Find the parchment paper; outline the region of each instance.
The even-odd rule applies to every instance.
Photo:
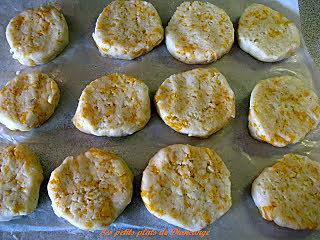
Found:
[[[220,220],[204,229],[210,231],[210,236],[201,239],[320,239],[320,232],[295,231],[279,227],[262,219],[250,196],[250,189],[252,181],[265,167],[270,166],[279,158],[289,152],[304,154],[315,160],[320,161],[320,132],[319,128],[299,144],[283,148],[275,148],[270,145],[256,141],[250,135],[247,128],[247,120],[250,92],[259,80],[281,74],[291,74],[302,78],[319,93],[320,77],[303,43],[297,54],[287,60],[276,63],[263,63],[256,60],[241,50],[236,42],[229,54],[212,64],[225,75],[236,96],[236,118],[226,127],[207,139],[191,138],[173,131],[163,123],[153,107],[151,119],[145,129],[127,137],[117,138],[97,137],[80,132],[71,123],[81,92],[88,83],[101,76],[113,72],[127,73],[142,79],[150,88],[151,98],[164,79],[173,74],[199,67],[199,65],[187,65],[176,60],[167,52],[164,42],[149,53],[133,61],[119,60],[104,58],[100,55],[91,36],[94,29],[96,19],[101,11],[111,1],[62,0],[54,2],[61,7],[68,23],[70,34],[70,43],[60,56],[48,64],[32,68],[20,65],[16,60],[12,59],[5,37],[5,28],[11,18],[24,9],[41,5],[50,2],[39,0],[30,1],[8,0],[0,0],[0,55],[1,59],[0,70],[0,83],[1,87],[14,77],[17,71],[25,72],[40,70],[52,76],[59,84],[61,91],[60,103],[55,113],[48,122],[34,131],[25,133],[11,131],[0,125],[0,146],[20,142],[26,144],[39,155],[45,174],[45,179],[41,188],[38,208],[30,215],[8,222],[0,223],[0,236],[4,239],[76,239],[89,239],[98,238],[98,232],[91,233],[79,230],[53,213],[47,193],[46,186],[51,172],[69,155],[77,155],[91,147],[99,147],[113,151],[125,159],[135,174],[134,195],[131,203],[111,227],[112,229],[131,228],[138,230],[147,227],[158,231],[164,228],[171,230],[172,226],[148,213],[139,195],[141,175],[149,160],[160,148],[176,143],[186,143],[194,145],[211,147],[221,156],[231,173],[233,206]],[[254,1],[236,0],[216,0],[209,1],[226,10],[236,27],[239,18],[245,7]],[[282,12],[299,26],[298,0],[281,1],[257,1],[268,5]],[[157,9],[165,26],[181,1],[158,0],[151,1]],[[170,236],[175,240],[179,236]],[[158,235],[155,239],[162,238]]]

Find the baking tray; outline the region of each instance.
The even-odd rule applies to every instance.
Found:
[[[247,119],[250,93],[257,82],[263,79],[281,74],[295,75],[303,79],[319,93],[320,85],[320,75],[309,55],[303,42],[297,54],[286,60],[278,63],[263,63],[256,60],[241,50],[236,43],[228,54],[216,62],[207,66],[215,66],[225,75],[236,96],[236,118],[226,127],[207,139],[192,138],[175,132],[164,124],[153,107],[151,120],[144,129],[130,136],[118,138],[97,137],[85,134],[76,129],[71,122],[81,92],[88,83],[101,76],[113,72],[128,73],[141,79],[149,86],[151,99],[163,80],[173,74],[199,67],[201,65],[188,65],[174,59],[169,53],[163,43],[148,54],[131,61],[110,59],[101,56],[91,36],[99,13],[111,1],[64,0],[54,2],[61,7],[69,26],[70,36],[70,44],[56,59],[47,64],[36,67],[28,67],[21,65],[11,57],[5,37],[5,28],[11,18],[24,9],[52,2],[39,0],[30,1],[14,0],[0,0],[0,55],[1,59],[0,70],[0,83],[1,87],[14,77],[17,72],[27,72],[39,70],[51,75],[59,84],[61,91],[61,99],[55,113],[46,124],[31,132],[14,132],[0,126],[0,146],[20,142],[26,144],[39,155],[44,171],[45,179],[41,187],[38,207],[32,214],[13,221],[0,223],[0,238],[5,239],[83,239],[108,238],[99,236],[99,231],[91,233],[79,230],[53,213],[47,193],[46,186],[50,174],[67,156],[76,155],[92,147],[98,147],[115,152],[125,159],[135,175],[133,200],[110,228],[113,231],[130,228],[136,232],[145,228],[159,231],[166,227],[169,231],[169,237],[173,239],[186,239],[187,237],[175,235],[170,237],[170,232],[174,227],[148,213],[140,197],[140,189],[141,175],[150,158],[161,148],[174,143],[185,143],[213,148],[221,156],[231,173],[232,191],[232,207],[223,217],[205,229],[210,236],[198,237],[193,236],[188,239],[320,239],[320,231],[296,231],[283,228],[262,219],[250,196],[250,189],[252,181],[264,168],[271,165],[284,154],[294,152],[306,155],[315,160],[320,160],[320,129],[307,136],[301,143],[283,148],[275,148],[268,144],[258,142],[251,137],[247,128]],[[266,4],[282,12],[300,27],[298,0],[281,1],[255,1]],[[224,9],[229,15],[235,26],[244,8],[254,1],[216,0],[211,2]],[[158,11],[165,26],[181,1],[173,0],[149,0]],[[136,238],[136,236],[124,236],[115,238]],[[154,236],[156,240],[162,236]]]

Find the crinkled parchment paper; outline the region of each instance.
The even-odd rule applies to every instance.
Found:
[[[259,80],[281,74],[295,75],[303,79],[319,93],[320,85],[320,76],[307,52],[304,43],[295,56],[278,63],[263,63],[256,60],[241,50],[235,42],[231,52],[211,65],[217,67],[226,77],[236,96],[236,118],[225,128],[207,139],[191,138],[173,131],[163,123],[153,108],[151,119],[145,129],[127,137],[117,138],[97,137],[85,134],[77,130],[71,122],[81,92],[88,83],[101,76],[113,72],[118,72],[131,74],[141,79],[149,86],[151,98],[163,80],[173,74],[199,67],[198,65],[188,65],[175,60],[168,52],[163,43],[148,54],[132,61],[110,59],[101,57],[91,36],[94,29],[96,18],[109,1],[91,0],[61,0],[54,3],[61,7],[68,23],[70,32],[70,43],[60,56],[48,64],[32,68],[20,65],[16,60],[12,59],[5,37],[5,28],[11,18],[24,9],[49,3],[49,1],[0,0],[0,55],[1,59],[0,70],[0,87],[4,86],[18,71],[25,72],[40,70],[51,75],[58,83],[62,93],[59,105],[55,113],[46,124],[31,132],[22,133],[10,131],[0,125],[0,145],[21,142],[26,144],[39,155],[46,176],[41,188],[38,208],[32,214],[13,221],[0,223],[0,238],[5,239],[73,239],[77,238],[86,239],[98,238],[98,232],[91,233],[78,230],[64,220],[55,216],[51,208],[46,186],[50,174],[68,155],[77,155],[91,147],[99,147],[113,151],[125,159],[135,174],[135,190],[132,202],[112,226],[113,230],[124,228],[142,229],[146,227],[161,231],[165,226],[170,231],[173,227],[160,220],[148,213],[139,195],[141,175],[149,160],[160,148],[176,143],[187,143],[198,146],[206,146],[215,149],[222,158],[231,172],[233,206],[220,220],[205,229],[211,232],[207,239],[320,239],[320,232],[295,231],[279,227],[262,219],[250,196],[250,186],[255,177],[266,167],[271,165],[284,154],[294,152],[306,155],[315,160],[320,161],[320,129],[315,131],[299,144],[283,148],[276,148],[264,143],[259,142],[250,137],[247,127],[247,118],[250,92]],[[225,9],[230,16],[235,26],[244,8],[254,1],[236,0],[216,0],[211,2]],[[297,0],[281,1],[260,1],[282,12],[300,27]],[[164,27],[181,1],[152,0],[162,19]],[[178,235],[170,238],[178,239]]]

